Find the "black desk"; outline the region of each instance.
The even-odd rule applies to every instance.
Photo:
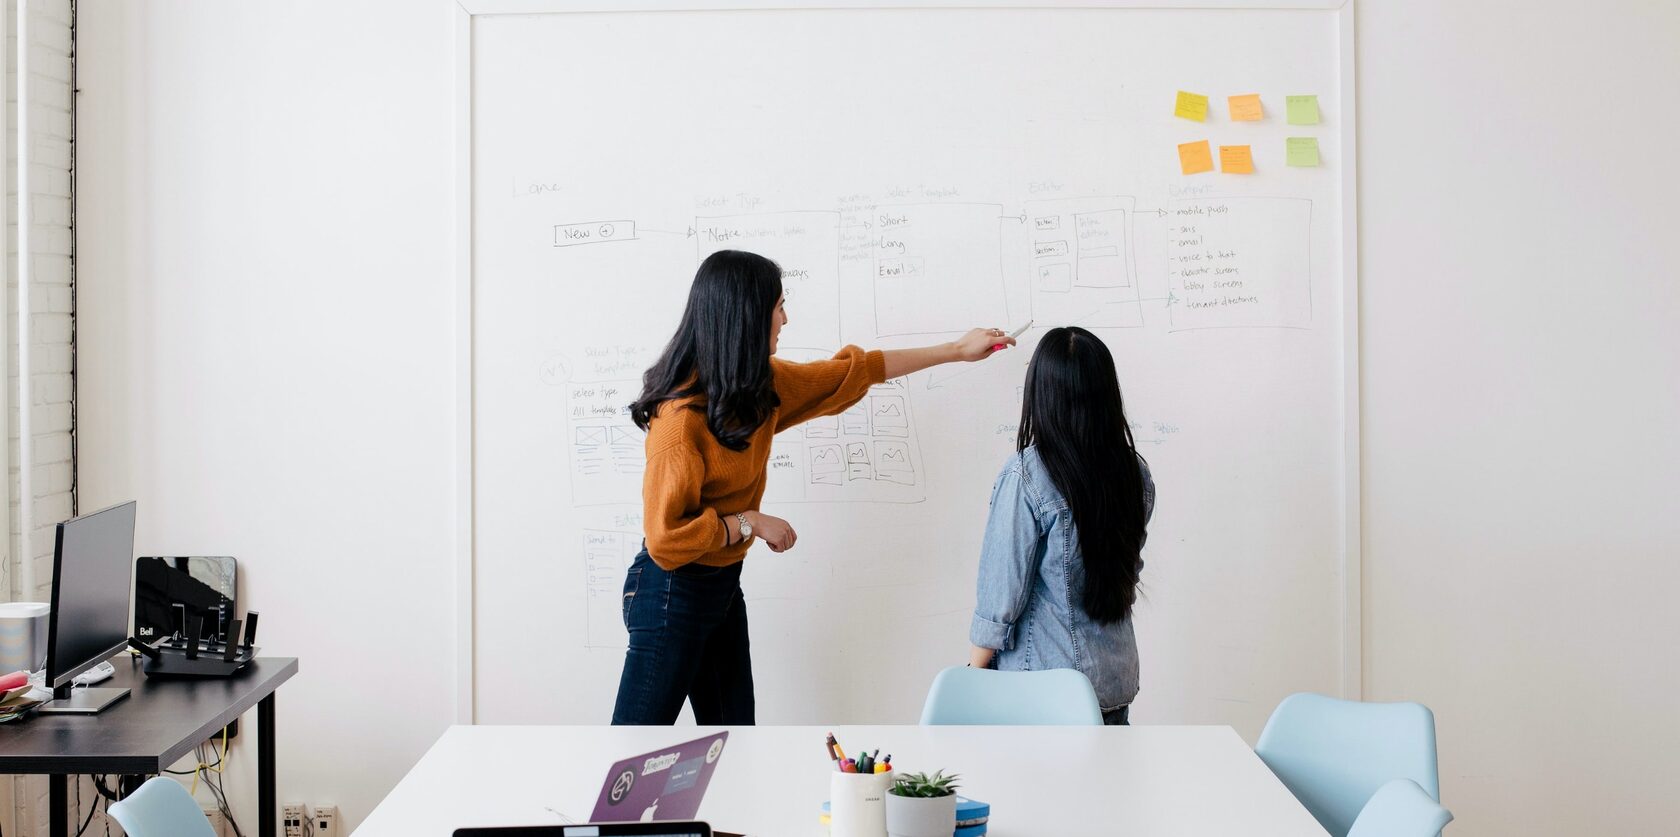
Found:
[[[125,651],[110,659],[117,673],[98,687],[129,687],[131,694],[96,716],[37,715],[0,726],[0,774],[51,774],[51,837],[68,837],[68,774],[160,774],[254,705],[258,710],[257,729],[259,808],[258,836],[276,837],[278,823],[275,783],[275,690],[298,671],[297,658],[258,658],[232,678],[196,680],[146,678],[138,660]]]

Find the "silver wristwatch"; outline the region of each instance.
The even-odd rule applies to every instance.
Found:
[[[742,537],[742,543],[750,540],[753,536],[753,529],[750,523],[748,522],[743,513],[736,513],[736,517],[739,523],[739,532]]]

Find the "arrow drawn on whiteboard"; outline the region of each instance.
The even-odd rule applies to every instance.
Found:
[[[684,233],[675,231],[647,228],[642,228],[643,232],[657,233],[662,234],[678,236],[684,236]],[[686,236],[692,237],[693,233],[692,227]]]
[[[1150,302],[1148,301],[1164,302],[1166,307],[1170,307],[1178,301],[1175,294],[1169,292],[1168,297],[1148,298],[1141,298],[1136,302]]]
[[[1023,223],[1027,220],[1027,216],[1024,211],[1018,215],[1011,215],[997,216],[1001,220],[1014,220]]]
[[[945,372],[941,370],[930,370],[925,382],[925,389],[929,391],[942,388],[944,384],[969,372],[975,368],[976,364],[965,364],[956,371]]]

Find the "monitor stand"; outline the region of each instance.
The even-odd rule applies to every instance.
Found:
[[[57,714],[90,715],[99,713],[118,701],[129,696],[131,690],[125,687],[115,688],[102,688],[94,687],[80,688],[62,687],[54,691],[54,699],[41,705],[37,712],[44,715]]]

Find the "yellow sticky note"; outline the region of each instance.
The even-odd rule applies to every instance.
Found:
[[[1182,174],[1187,175],[1212,171],[1213,165],[1210,145],[1209,141],[1204,140],[1196,142],[1180,144],[1178,148],[1181,164]]]
[[[1230,174],[1252,174],[1254,170],[1250,145],[1227,146],[1221,145],[1219,149],[1220,153],[1220,167],[1222,172]]]
[[[1178,90],[1174,113],[1175,116],[1201,122],[1205,121],[1208,113],[1208,96]]]
[[[1291,137],[1286,139],[1286,155],[1287,165],[1294,167],[1315,167],[1321,164],[1317,138],[1311,137]]]
[[[1228,103],[1231,121],[1258,121],[1263,119],[1263,109],[1259,93],[1228,96]]]
[[[1320,123],[1320,113],[1316,95],[1292,95],[1286,97],[1287,117],[1288,124],[1295,125],[1308,125]]]

